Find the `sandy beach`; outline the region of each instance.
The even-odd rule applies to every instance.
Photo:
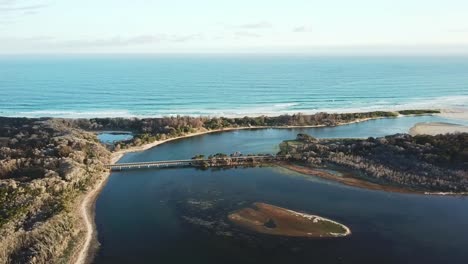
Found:
[[[414,126],[409,130],[409,134],[414,135],[434,135],[452,133],[468,133],[468,126],[465,126],[456,124],[446,123],[434,122],[432,123],[419,123]]]
[[[468,121],[468,109],[462,108],[459,108],[455,109],[445,109],[441,110],[441,113],[437,115],[447,118],[460,120],[467,121]]]

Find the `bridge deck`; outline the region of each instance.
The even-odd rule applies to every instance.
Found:
[[[106,164],[105,167],[111,169],[111,170],[116,169],[123,170],[121,169],[140,168],[150,168],[173,167],[181,167],[194,166],[205,163],[205,162],[211,164],[218,161],[225,161],[238,162],[254,160],[258,162],[259,161],[269,161],[280,160],[284,158],[283,156],[241,156],[237,157],[216,158],[208,159],[201,159],[179,160],[165,160],[161,161],[141,162],[126,163]]]

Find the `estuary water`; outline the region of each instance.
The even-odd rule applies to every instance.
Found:
[[[191,168],[153,170],[131,170],[112,173],[96,204],[96,224],[101,245],[95,259],[95,263],[269,263],[466,263],[468,238],[468,199],[464,197],[448,197],[389,193],[351,187],[275,167],[219,169],[200,170]],[[198,153],[207,154],[240,151],[244,153],[276,153],[278,144],[283,140],[295,138],[297,133],[308,133],[317,137],[366,137],[405,132],[417,122],[448,121],[438,117],[427,116],[376,120],[343,126],[326,128],[242,130],[211,134],[173,141],[143,152],[126,154],[119,162],[142,161],[189,158]],[[254,202],[264,202],[298,211],[319,215],[336,220],[350,227],[353,233],[350,237],[329,239],[296,239],[254,234],[232,225],[227,218],[228,213],[249,205]]]
[[[237,116],[304,112],[311,113],[320,111],[343,112],[419,108],[449,108],[468,107],[468,57],[316,57],[304,55],[264,55],[260,56],[242,55],[130,55],[26,56],[0,56],[0,116],[53,117],[111,117],[185,115]]]

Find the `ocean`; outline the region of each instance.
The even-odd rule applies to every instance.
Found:
[[[424,108],[459,108],[468,107],[468,57],[324,57],[292,55],[102,55],[23,55],[19,56],[0,56],[0,116],[50,117],[151,117],[175,115],[212,116],[278,115],[284,113],[345,112]]]

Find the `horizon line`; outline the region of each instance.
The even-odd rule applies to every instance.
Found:
[[[419,57],[424,56],[445,57],[468,56],[468,51],[462,52],[379,52],[381,53],[375,52],[257,52],[253,51],[231,52],[183,52],[177,51],[179,52],[24,52],[4,53],[0,52],[0,56],[77,56],[84,56],[88,55],[97,56],[109,56],[148,55],[152,56],[183,55],[227,55],[231,56],[240,55],[259,56],[284,55],[297,56],[326,57],[334,57],[338,56],[351,57],[390,57],[394,56],[405,57]]]

